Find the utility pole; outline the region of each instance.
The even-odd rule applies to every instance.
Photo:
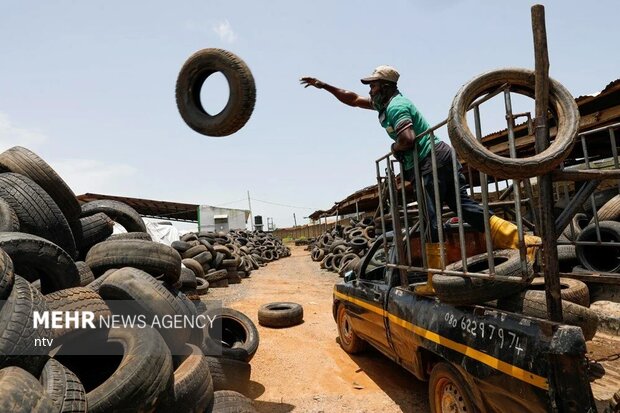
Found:
[[[251,226],[253,232],[255,230],[254,225],[252,213],[252,209],[251,206],[249,190],[247,190],[248,203],[249,207],[250,215],[249,214]]]
[[[294,227],[295,227],[297,226],[295,213],[293,213],[294,223]]]

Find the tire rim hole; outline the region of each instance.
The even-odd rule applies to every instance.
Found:
[[[226,107],[230,99],[230,86],[225,76],[220,72],[215,72],[207,77],[202,84],[200,90],[200,103],[205,113],[211,116],[215,116],[221,113]]]

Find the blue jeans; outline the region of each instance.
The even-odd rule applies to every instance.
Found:
[[[457,211],[457,196],[460,198],[463,220],[479,232],[485,232],[484,213],[482,206],[470,198],[466,191],[466,181],[464,175],[459,172],[457,174],[459,182],[459,191],[458,196],[455,190],[454,176],[452,165],[453,164],[449,163],[442,166],[437,169],[437,174],[440,202],[441,207],[445,203],[456,215]],[[429,173],[422,176],[422,181],[426,198],[426,206],[430,228],[431,242],[435,243],[439,241],[437,216],[435,206],[435,196],[433,178],[433,173]],[[415,185],[415,177],[413,168],[404,172],[404,178]]]

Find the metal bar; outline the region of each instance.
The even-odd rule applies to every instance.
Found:
[[[615,129],[620,127],[620,122],[610,125],[591,130],[580,133],[579,136],[585,136],[603,131],[609,129]]]
[[[616,273],[591,272],[591,274],[585,273],[560,273],[561,277],[577,279],[586,282],[591,282],[609,284],[613,284],[620,285],[620,276]]]
[[[383,247],[384,249],[385,257],[388,257],[387,236],[386,234],[385,217],[383,205],[383,200],[382,191],[383,193],[379,161],[376,161],[376,174],[378,185],[379,205],[381,225],[382,227]]]
[[[440,245],[440,261],[441,269],[445,269],[446,262],[443,227],[442,206],[439,190],[438,176],[436,155],[435,142],[435,136],[431,133],[430,137],[431,149],[431,160],[434,190],[435,212],[435,219],[437,226],[438,241]]]
[[[618,159],[618,154],[616,142],[615,133],[613,129],[609,128],[610,143],[611,145],[612,153],[614,161],[614,166],[616,170],[620,170],[620,165]],[[620,194],[620,180],[618,183],[619,192]]]
[[[620,170],[606,170],[589,169],[585,170],[557,170],[553,171],[552,175],[553,181],[587,181],[593,179],[620,179]]]
[[[518,235],[520,256],[520,261],[522,274],[526,279],[528,271],[527,264],[526,248],[524,240],[523,227],[521,212],[520,180],[513,180],[513,188],[515,204],[515,219],[518,231]],[[512,115],[512,105],[510,95],[510,91],[506,90],[504,93],[504,98],[507,124],[510,158],[517,158],[514,136],[514,121]]]
[[[561,234],[571,221],[574,216],[584,203],[592,194],[596,189],[600,182],[599,180],[594,180],[588,182],[580,188],[566,207],[555,221],[554,225],[556,234]]]
[[[591,206],[593,213],[593,220],[595,224],[595,229],[598,241],[601,241],[601,237],[598,216],[598,212],[596,206],[596,204],[593,193],[590,197]],[[589,158],[586,141],[583,135],[581,138],[582,148],[584,156],[584,161],[586,168],[590,168]]]
[[[479,171],[480,177],[480,181],[482,193],[482,200],[485,230],[485,239],[488,256],[489,273],[494,274],[495,272],[493,254],[493,248],[490,227],[490,215],[488,205],[488,184],[487,175]],[[474,109],[474,113],[476,136],[479,141],[481,141],[482,137],[480,114],[479,108],[477,105]]]
[[[534,219],[535,228],[534,232],[537,236],[541,234],[541,221],[539,215],[539,209],[535,198],[530,179],[525,179],[524,181],[526,193],[529,199],[528,198],[529,207]],[[527,119],[528,135],[534,135],[534,128],[531,115],[528,111],[527,114]]]
[[[559,322],[563,321],[558,270],[558,258],[557,253],[555,227],[553,219],[553,204],[552,181],[550,175],[538,177],[541,212],[541,232],[544,252],[544,267],[545,289],[548,316],[549,320]],[[549,94],[549,79],[548,75],[549,65],[544,10],[543,5],[534,5],[531,10],[535,57],[535,132],[537,153],[544,151],[547,147],[548,131],[547,118]]]
[[[458,224],[460,249],[463,268],[463,272],[467,272],[467,255],[465,247],[465,241],[464,228],[462,216],[462,208],[460,194],[460,184],[458,175],[456,153],[454,148],[451,148],[451,152],[454,184],[455,188],[457,211],[456,211],[459,222]]]
[[[414,148],[414,154],[413,158],[414,164],[414,173],[416,189],[416,195],[418,207],[418,222],[420,230],[420,243],[422,262],[422,267],[427,267],[427,259],[425,251],[426,243],[425,235],[426,233],[426,221],[423,215],[426,210],[426,201],[423,190],[421,180],[419,166],[419,162],[417,150],[417,144]],[[424,199],[420,203],[420,198]]]
[[[405,236],[406,243],[407,261],[408,265],[412,265],[412,256],[410,238],[410,228],[408,218],[407,207],[406,192],[405,188],[406,184],[404,177],[404,169],[402,163],[399,162],[400,175],[401,181],[402,201],[404,214]]]
[[[394,176],[391,163],[388,160],[387,167],[387,178],[390,204],[390,208],[394,233],[393,237],[396,256],[396,262],[401,263],[404,252],[402,242],[402,233],[400,225],[400,216],[398,208],[398,202],[394,187],[395,183],[393,182]],[[406,271],[399,269],[399,273],[402,286],[406,288],[408,285],[408,281]]]
[[[479,278],[497,281],[496,280],[520,284],[525,284],[522,277],[512,276],[504,276],[493,273],[483,273],[467,272],[467,273],[460,271],[436,269],[426,269],[422,267],[400,265],[394,264],[387,264],[387,268],[394,268],[405,271],[426,272],[434,274],[438,274],[459,276],[471,278]]]

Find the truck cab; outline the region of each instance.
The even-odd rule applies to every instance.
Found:
[[[413,291],[413,286],[426,278],[426,274],[407,272],[408,285],[403,285],[402,278],[396,265],[396,255],[391,236],[378,238],[355,271],[346,274],[344,281],[333,288],[333,314],[338,326],[340,345],[348,353],[359,353],[369,344],[423,381],[429,381],[429,399],[432,412],[498,412],[595,412],[596,408],[588,379],[585,340],[580,328],[516,314],[485,305],[456,306],[440,302],[437,298],[418,296]]]

